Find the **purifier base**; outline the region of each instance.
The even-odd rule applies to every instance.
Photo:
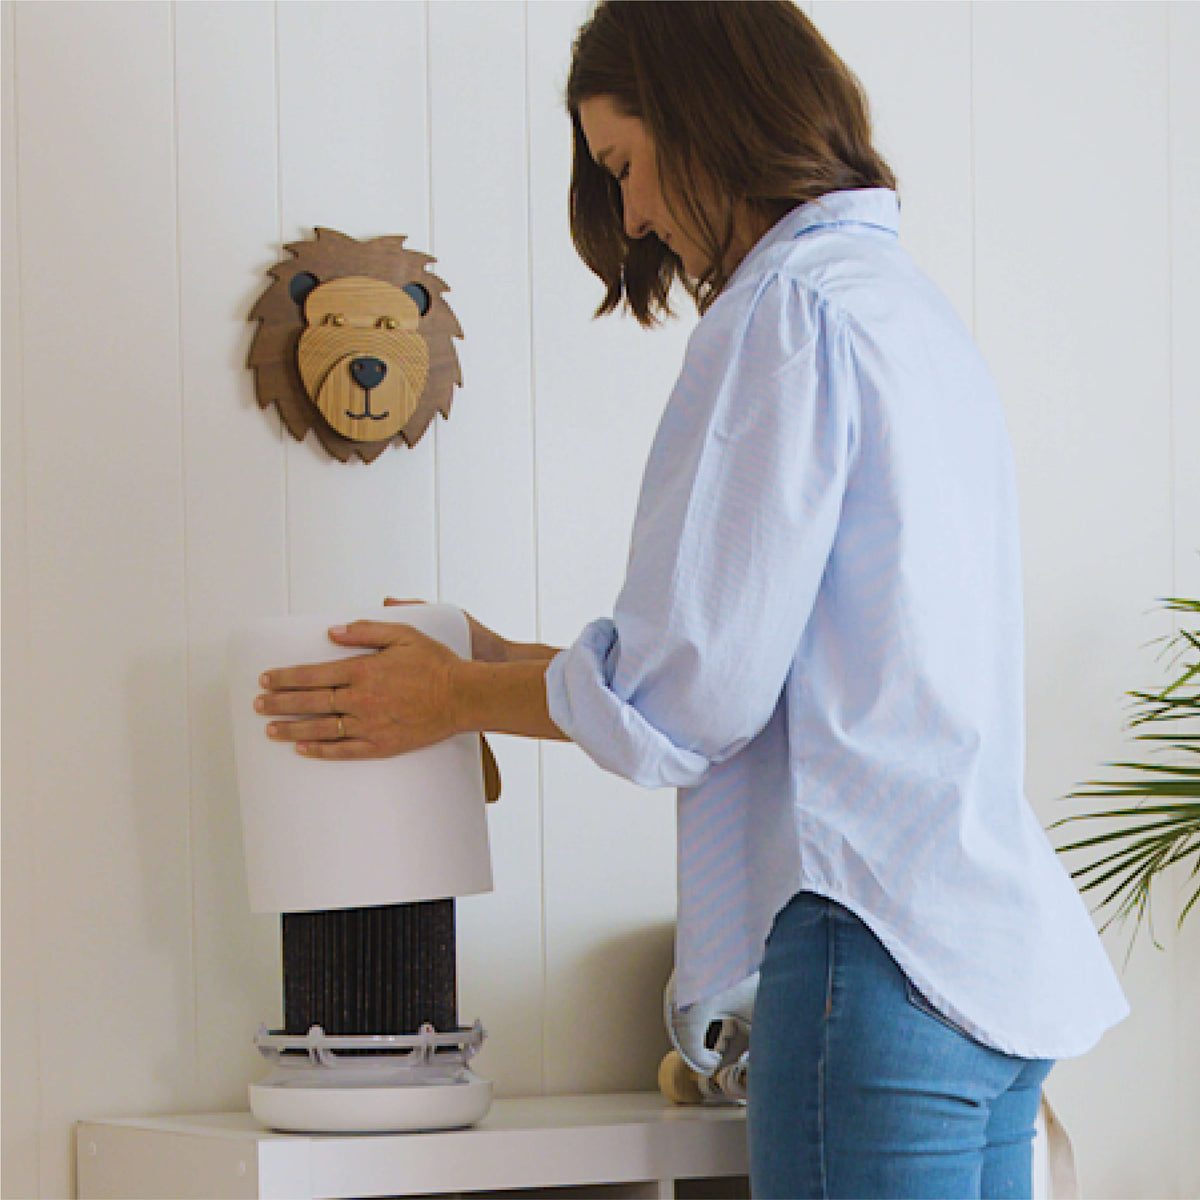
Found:
[[[291,1132],[400,1132],[463,1128],[474,1124],[484,1116],[492,1103],[492,1084],[466,1070],[456,1081],[398,1086],[311,1087],[265,1083],[249,1085],[250,1108],[255,1118],[267,1128]]]

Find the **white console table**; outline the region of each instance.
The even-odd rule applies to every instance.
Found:
[[[470,1129],[410,1134],[286,1134],[263,1129],[248,1112],[86,1121],[77,1126],[78,1195],[83,1200],[173,1200],[177,1198],[283,1200],[329,1198],[470,1195],[648,1198],[748,1196],[745,1110],[737,1107],[675,1107],[656,1093],[498,1099],[482,1122]]]

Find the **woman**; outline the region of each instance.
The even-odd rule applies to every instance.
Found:
[[[1042,1083],[1055,1058],[1083,1053],[1128,1009],[1085,910],[1023,798],[1021,606],[1013,470],[1000,405],[986,368],[952,308],[900,249],[894,177],[871,145],[866,106],[853,77],[792,3],[601,3],[577,39],[567,96],[575,142],[570,214],[577,250],[608,287],[602,313],[626,304],[645,325],[663,314],[676,279],[691,291],[702,314],[648,460],[625,582],[611,620],[594,621],[568,650],[513,645],[473,623],[475,662],[467,663],[402,626],[360,624],[333,632],[334,641],[379,649],[366,659],[270,673],[259,710],[302,719],[270,727],[313,757],[348,758],[404,752],[467,729],[575,739],[600,765],[647,786],[678,786],[680,896],[675,997],[686,1006],[762,970],[752,1033],[750,1115],[752,1182],[755,1196],[1029,1196],[1033,1124]]]

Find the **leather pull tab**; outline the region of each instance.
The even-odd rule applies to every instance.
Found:
[[[497,762],[486,738],[480,735],[483,778],[485,799],[487,803],[494,803],[499,799],[501,792],[501,778]]]

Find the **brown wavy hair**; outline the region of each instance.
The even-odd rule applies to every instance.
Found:
[[[743,203],[755,222],[769,228],[793,208],[836,190],[895,186],[894,175],[872,144],[868,104],[860,84],[800,9],[788,0],[601,0],[575,40],[565,99],[575,136],[569,200],[572,237],[579,255],[608,289],[596,315],[608,314],[624,303],[645,327],[670,314],[669,292],[679,279],[703,313],[721,292],[737,264],[728,261],[737,207]],[[677,220],[683,218],[708,260],[698,280],[688,280],[679,257],[654,236],[631,239],[625,233],[619,183],[592,159],[580,122],[579,105],[597,96],[608,96],[620,114],[642,119],[655,145],[661,191]],[[715,203],[701,204],[700,195],[716,196]]]

